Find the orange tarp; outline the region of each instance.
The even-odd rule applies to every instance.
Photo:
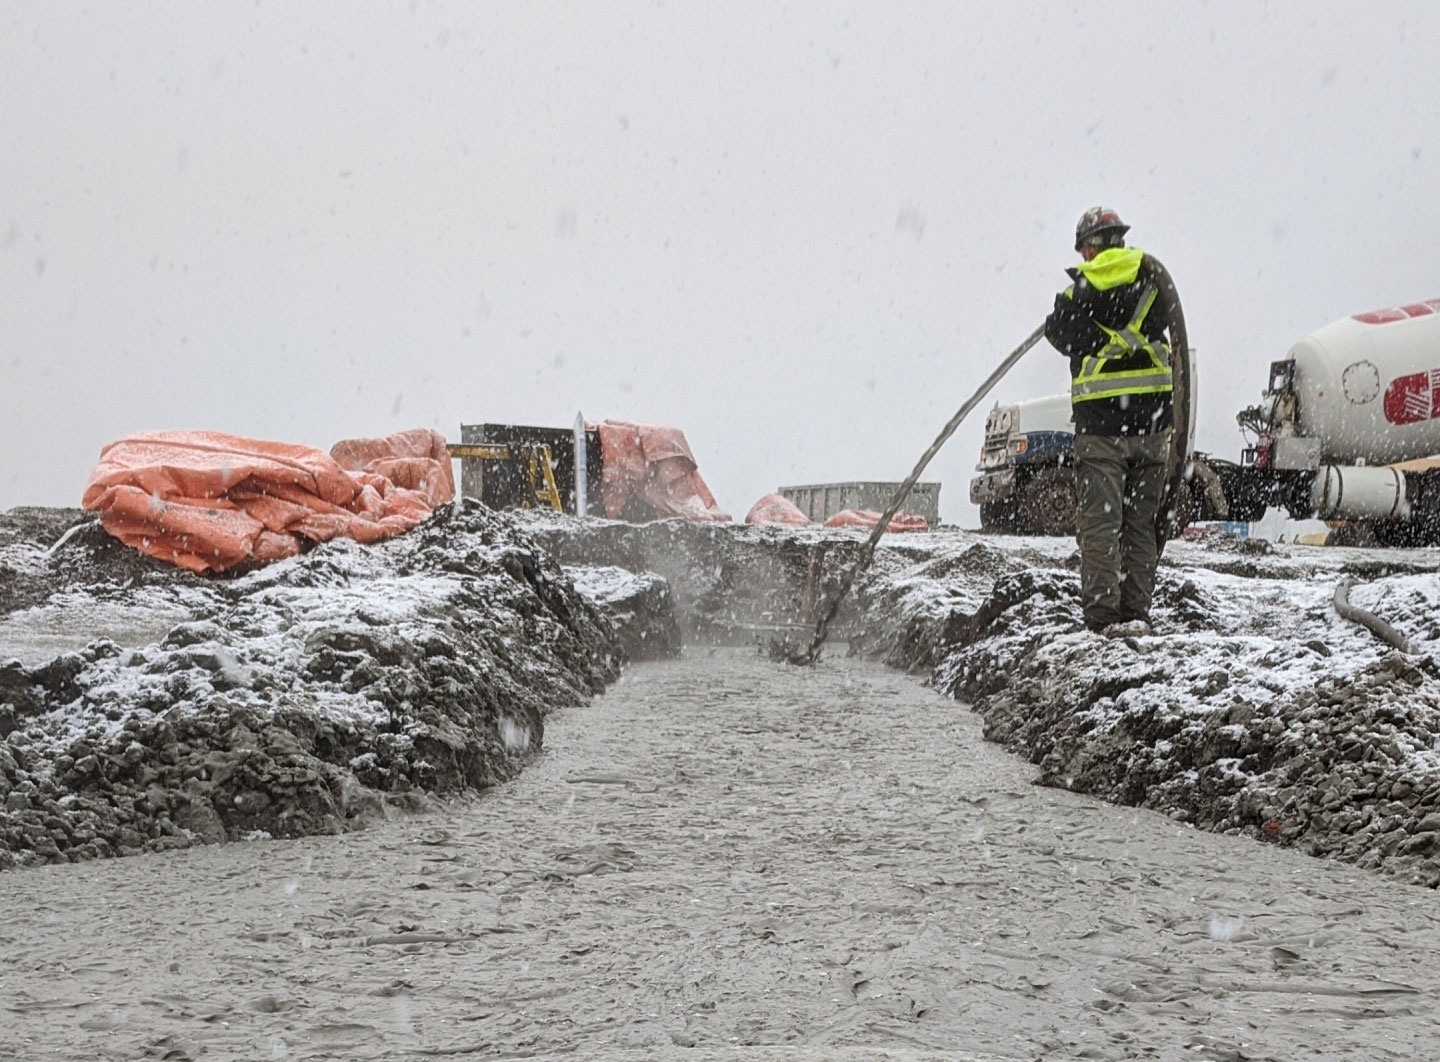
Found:
[[[601,496],[608,518],[641,521],[680,516],[695,521],[730,521],[730,516],[719,509],[714,498],[698,472],[697,464],[682,431],[668,426],[604,420],[596,423],[602,454]]]
[[[878,524],[881,513],[868,510],[845,509],[826,520],[824,526],[829,527],[841,527],[852,526],[873,528]],[[929,531],[928,522],[918,515],[900,511],[893,516],[886,527],[886,532]]]
[[[772,493],[764,496],[755,503],[745,517],[745,524],[778,524],[795,526],[809,524],[810,520],[798,507],[780,494]]]
[[[222,571],[243,563],[270,561],[298,553],[304,544],[344,536],[368,543],[411,529],[455,494],[450,459],[443,437],[428,429],[414,429],[379,439],[345,440],[328,453],[301,445],[256,440],[217,432],[195,431],[144,433],[124,437],[104,447],[82,497],[83,507],[100,513],[102,527],[127,545],[194,572]]]

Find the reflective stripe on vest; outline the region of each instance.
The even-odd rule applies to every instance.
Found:
[[[1097,353],[1083,358],[1080,371],[1072,380],[1071,403],[1130,395],[1170,393],[1173,389],[1170,349],[1166,341],[1149,339],[1140,330],[1157,296],[1157,289],[1152,285],[1146,288],[1129,323],[1118,331],[1096,323],[1109,337],[1107,344]],[[1133,359],[1136,354],[1144,354],[1148,363],[1139,368],[1106,371],[1105,365],[1113,359]]]

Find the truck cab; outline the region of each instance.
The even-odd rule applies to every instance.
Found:
[[[1004,533],[1059,535],[1074,534],[1075,495],[1073,465],[1074,425],[1069,394],[1058,394],[994,407],[987,416],[984,440],[977,469],[979,475],[970,482],[970,500],[980,508],[982,530]]]
[[[989,414],[976,477],[970,481],[970,501],[980,508],[981,531],[1031,535],[1074,535],[1075,527],[1074,427],[1070,395],[1058,394],[993,408]],[[1177,501],[1178,524],[1183,528],[1192,520],[1257,519],[1265,510],[1264,493],[1251,470],[1192,451],[1187,461],[1186,490]],[[1192,387],[1191,406],[1193,418],[1195,393]]]

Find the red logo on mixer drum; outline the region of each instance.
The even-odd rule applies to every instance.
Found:
[[[1393,380],[1385,392],[1383,406],[1386,419],[1392,424],[1401,425],[1415,423],[1440,417],[1440,368],[1402,376]]]

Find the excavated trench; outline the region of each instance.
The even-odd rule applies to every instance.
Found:
[[[1374,869],[1431,889],[1440,885],[1440,599],[1435,551],[1324,550],[1211,535],[1169,545],[1158,579],[1154,637],[1114,641],[1092,634],[1081,623],[1076,556],[1070,540],[987,537],[951,530],[924,535],[888,537],[837,619],[831,651],[861,655],[913,672],[984,717],[986,736],[1040,767],[1039,783],[1158,811],[1207,831],[1237,834]],[[537,539],[571,564],[609,563],[662,574],[670,585],[688,637],[738,644],[776,632],[806,636],[816,608],[859,552],[860,533],[661,524],[584,524],[535,516],[529,520]],[[1346,576],[1364,581],[1353,596],[1406,634],[1413,652],[1400,653],[1333,611],[1334,586]]]
[[[0,866],[71,861],[251,837],[343,832],[450,794],[482,789],[514,777],[543,745],[546,714],[606,690],[629,660],[661,658],[704,645],[761,645],[778,636],[804,641],[817,610],[861,550],[861,532],[663,522],[645,525],[494,512],[469,501],[447,508],[417,531],[370,548],[336,542],[284,563],[225,579],[191,577],[123,549],[76,510],[13,510],[0,516],[0,661],[0,745]],[[1434,660],[1440,629],[1433,551],[1311,550],[1218,538],[1171,544],[1160,570],[1153,637],[1112,642],[1080,624],[1073,547],[1064,539],[997,538],[944,530],[886,539],[838,618],[828,655],[859,654],[917,674],[984,717],[985,734],[1039,767],[1041,783],[1162,812],[1196,827],[1338,859],[1432,888],[1440,883],[1440,682]],[[1416,651],[1401,655],[1328,607],[1335,583],[1347,573],[1364,579],[1351,598],[1394,621]]]

